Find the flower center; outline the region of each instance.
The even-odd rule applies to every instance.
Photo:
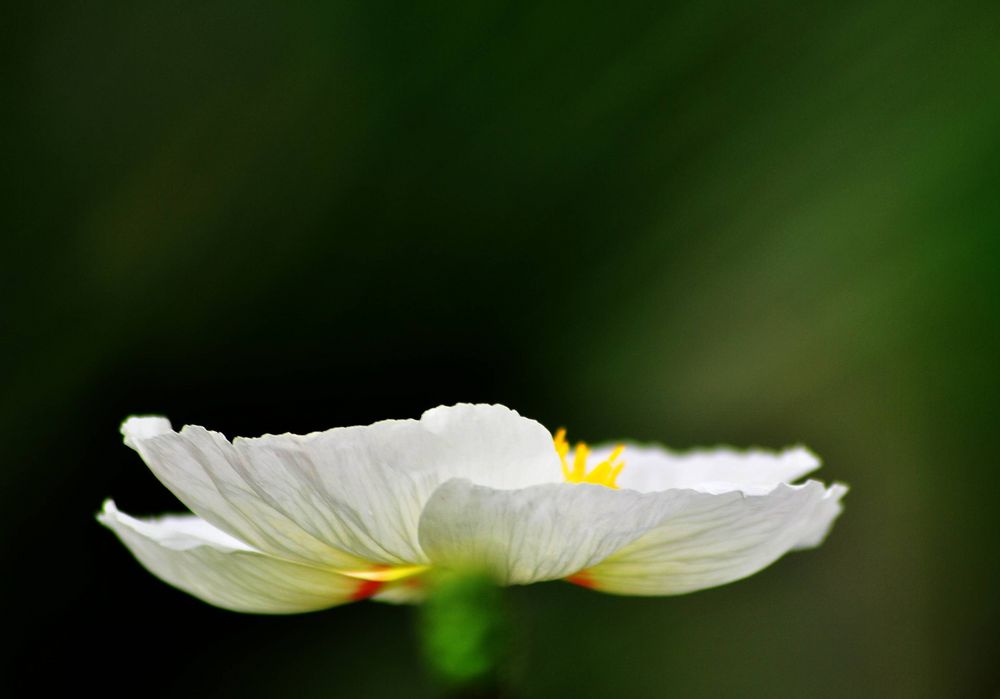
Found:
[[[624,449],[624,445],[617,445],[608,458],[600,462],[588,472],[587,467],[587,461],[590,451],[586,444],[580,441],[576,444],[572,466],[568,461],[569,443],[565,440],[566,429],[561,428],[555,433],[554,440],[555,448],[560,458],[565,481],[571,483],[587,483],[600,485],[614,489],[619,488],[615,482],[625,463],[619,459]]]

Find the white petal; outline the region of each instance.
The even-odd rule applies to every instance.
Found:
[[[369,599],[373,601],[382,602],[392,604],[417,604],[421,603],[426,599],[427,593],[426,587],[422,584],[409,579],[404,580],[388,584],[380,591]]]
[[[221,435],[194,426],[144,439],[145,424],[129,430],[132,420],[126,423],[127,440],[134,444],[155,473],[192,511],[259,549],[287,557],[353,569],[370,562],[395,565],[427,562],[417,540],[417,525],[423,504],[441,481],[459,474],[503,488],[552,480],[561,472],[549,433],[544,427],[502,406],[460,405],[429,410],[418,420],[389,420],[362,427],[339,428],[303,436],[286,434],[249,439],[237,438],[232,445]]]
[[[371,457],[371,434],[348,430],[333,437],[327,432],[305,438],[292,435],[269,436],[255,439],[236,438],[234,445],[241,458],[239,473],[261,498],[317,539],[371,562],[392,565],[420,564],[427,562],[417,540],[417,525],[423,504],[438,483],[433,474],[406,472]],[[386,445],[394,444],[390,436]]]
[[[192,511],[219,529],[259,550],[283,558],[352,569],[367,566],[367,561],[349,553],[337,549],[313,536],[267,501],[242,474],[244,470],[240,456],[223,435],[190,425],[178,433],[169,429],[169,424],[164,418],[130,418],[121,426],[125,442],[137,451],[156,476]]]
[[[524,418],[503,406],[462,405],[428,410],[420,420],[389,420],[365,427],[338,428],[305,436],[281,435],[233,441],[242,458],[244,477],[277,508],[317,538],[369,560],[392,564],[423,563],[427,561],[417,539],[417,526],[424,503],[440,482],[458,473],[503,487],[550,479],[560,471],[549,431],[536,422]]]
[[[826,491],[822,502],[814,513],[812,520],[806,528],[803,536],[796,544],[795,549],[806,549],[816,547],[826,538],[834,522],[843,510],[841,499],[848,491],[848,486],[836,482]]]
[[[254,550],[204,521],[192,516],[169,517],[152,520],[139,520],[118,511],[113,502],[108,500],[98,518],[106,526],[112,529],[143,565],[157,577],[211,604],[236,611],[260,613],[293,613],[322,609],[354,600],[365,583],[330,571],[278,559]]]
[[[554,447],[552,434],[541,424],[501,405],[480,405],[460,404],[451,407],[442,406],[426,411],[419,421],[407,421],[414,430],[407,438],[408,448],[407,458],[401,459],[400,464],[408,470],[431,470],[440,475],[440,482],[456,477],[497,488],[518,488],[562,479],[560,463]]]
[[[435,566],[486,569],[503,584],[520,584],[575,575],[583,571],[582,580],[602,590],[632,594],[674,594],[718,585],[750,575],[828,527],[844,487],[838,485],[828,491],[816,480],[800,486],[779,485],[767,494],[749,495],[736,491],[714,494],[688,490],[672,490],[646,494],[585,484],[549,484],[512,491],[495,490],[456,479],[441,486],[429,501],[420,522],[420,542]]]
[[[627,444],[622,456],[625,466],[618,478],[617,485],[622,488],[650,492],[672,489],[692,489],[707,492],[724,492],[736,490],[761,493],[771,491],[777,484],[792,482],[817,469],[821,463],[818,457],[802,445],[775,452],[761,449],[739,450],[729,448],[701,449],[676,453],[659,446]],[[591,463],[597,463],[607,457],[615,445],[596,446],[590,458]]]
[[[125,444],[134,449],[138,449],[137,441],[172,432],[171,422],[166,418],[161,416],[134,416],[127,419],[123,424],[121,428]]]
[[[662,502],[663,516],[658,526],[583,573],[577,581],[607,592],[641,595],[666,595],[683,593],[724,584],[747,576],[767,566],[791,549],[816,542],[826,531],[839,509],[838,501],[847,488],[837,485],[827,490],[816,480],[800,486],[780,485],[767,494],[750,495],[739,492],[713,494],[688,490],[671,490],[656,495]]]
[[[599,561],[631,541],[656,524],[660,514],[653,496],[630,491],[618,491],[591,484],[544,484],[517,490],[499,490],[474,484],[467,480],[454,479],[439,487],[427,504],[420,521],[420,543],[435,566],[487,570],[502,584],[521,584],[564,577]]]

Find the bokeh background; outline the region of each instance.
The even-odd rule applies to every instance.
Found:
[[[143,696],[435,697],[416,650],[412,609],[365,603],[301,617],[244,617],[209,607],[153,579],[93,517],[105,496],[136,515],[175,510],[180,506],[120,441],[118,425],[127,414],[156,412],[238,436],[359,424],[459,401],[501,402],[577,438],[659,440],[674,446],[808,444],[824,458],[823,479],[850,483],[846,511],[823,548],[793,555],[746,581],[682,597],[645,599],[604,596],[558,582],[514,589],[507,596],[519,634],[510,692],[517,697],[988,697],[1000,690],[1000,517],[996,497],[1000,324],[1000,10],[996,2],[694,2],[268,3],[234,2],[5,4],[1,127],[3,186],[0,241],[2,487],[6,684],[25,697],[52,686]]]

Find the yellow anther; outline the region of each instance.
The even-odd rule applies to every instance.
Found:
[[[624,449],[624,445],[617,445],[608,458],[598,463],[591,471],[587,472],[587,460],[591,451],[584,442],[578,442],[575,448],[572,468],[568,462],[569,445],[565,438],[566,430],[561,427],[554,436],[554,445],[561,462],[565,482],[576,483],[589,483],[617,489],[616,479],[624,467],[624,461],[619,460]]]

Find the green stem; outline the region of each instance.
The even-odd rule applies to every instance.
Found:
[[[483,575],[441,572],[431,581],[429,597],[420,610],[419,635],[424,659],[431,674],[455,697],[499,697],[509,632],[503,607],[502,590],[491,578]]]

